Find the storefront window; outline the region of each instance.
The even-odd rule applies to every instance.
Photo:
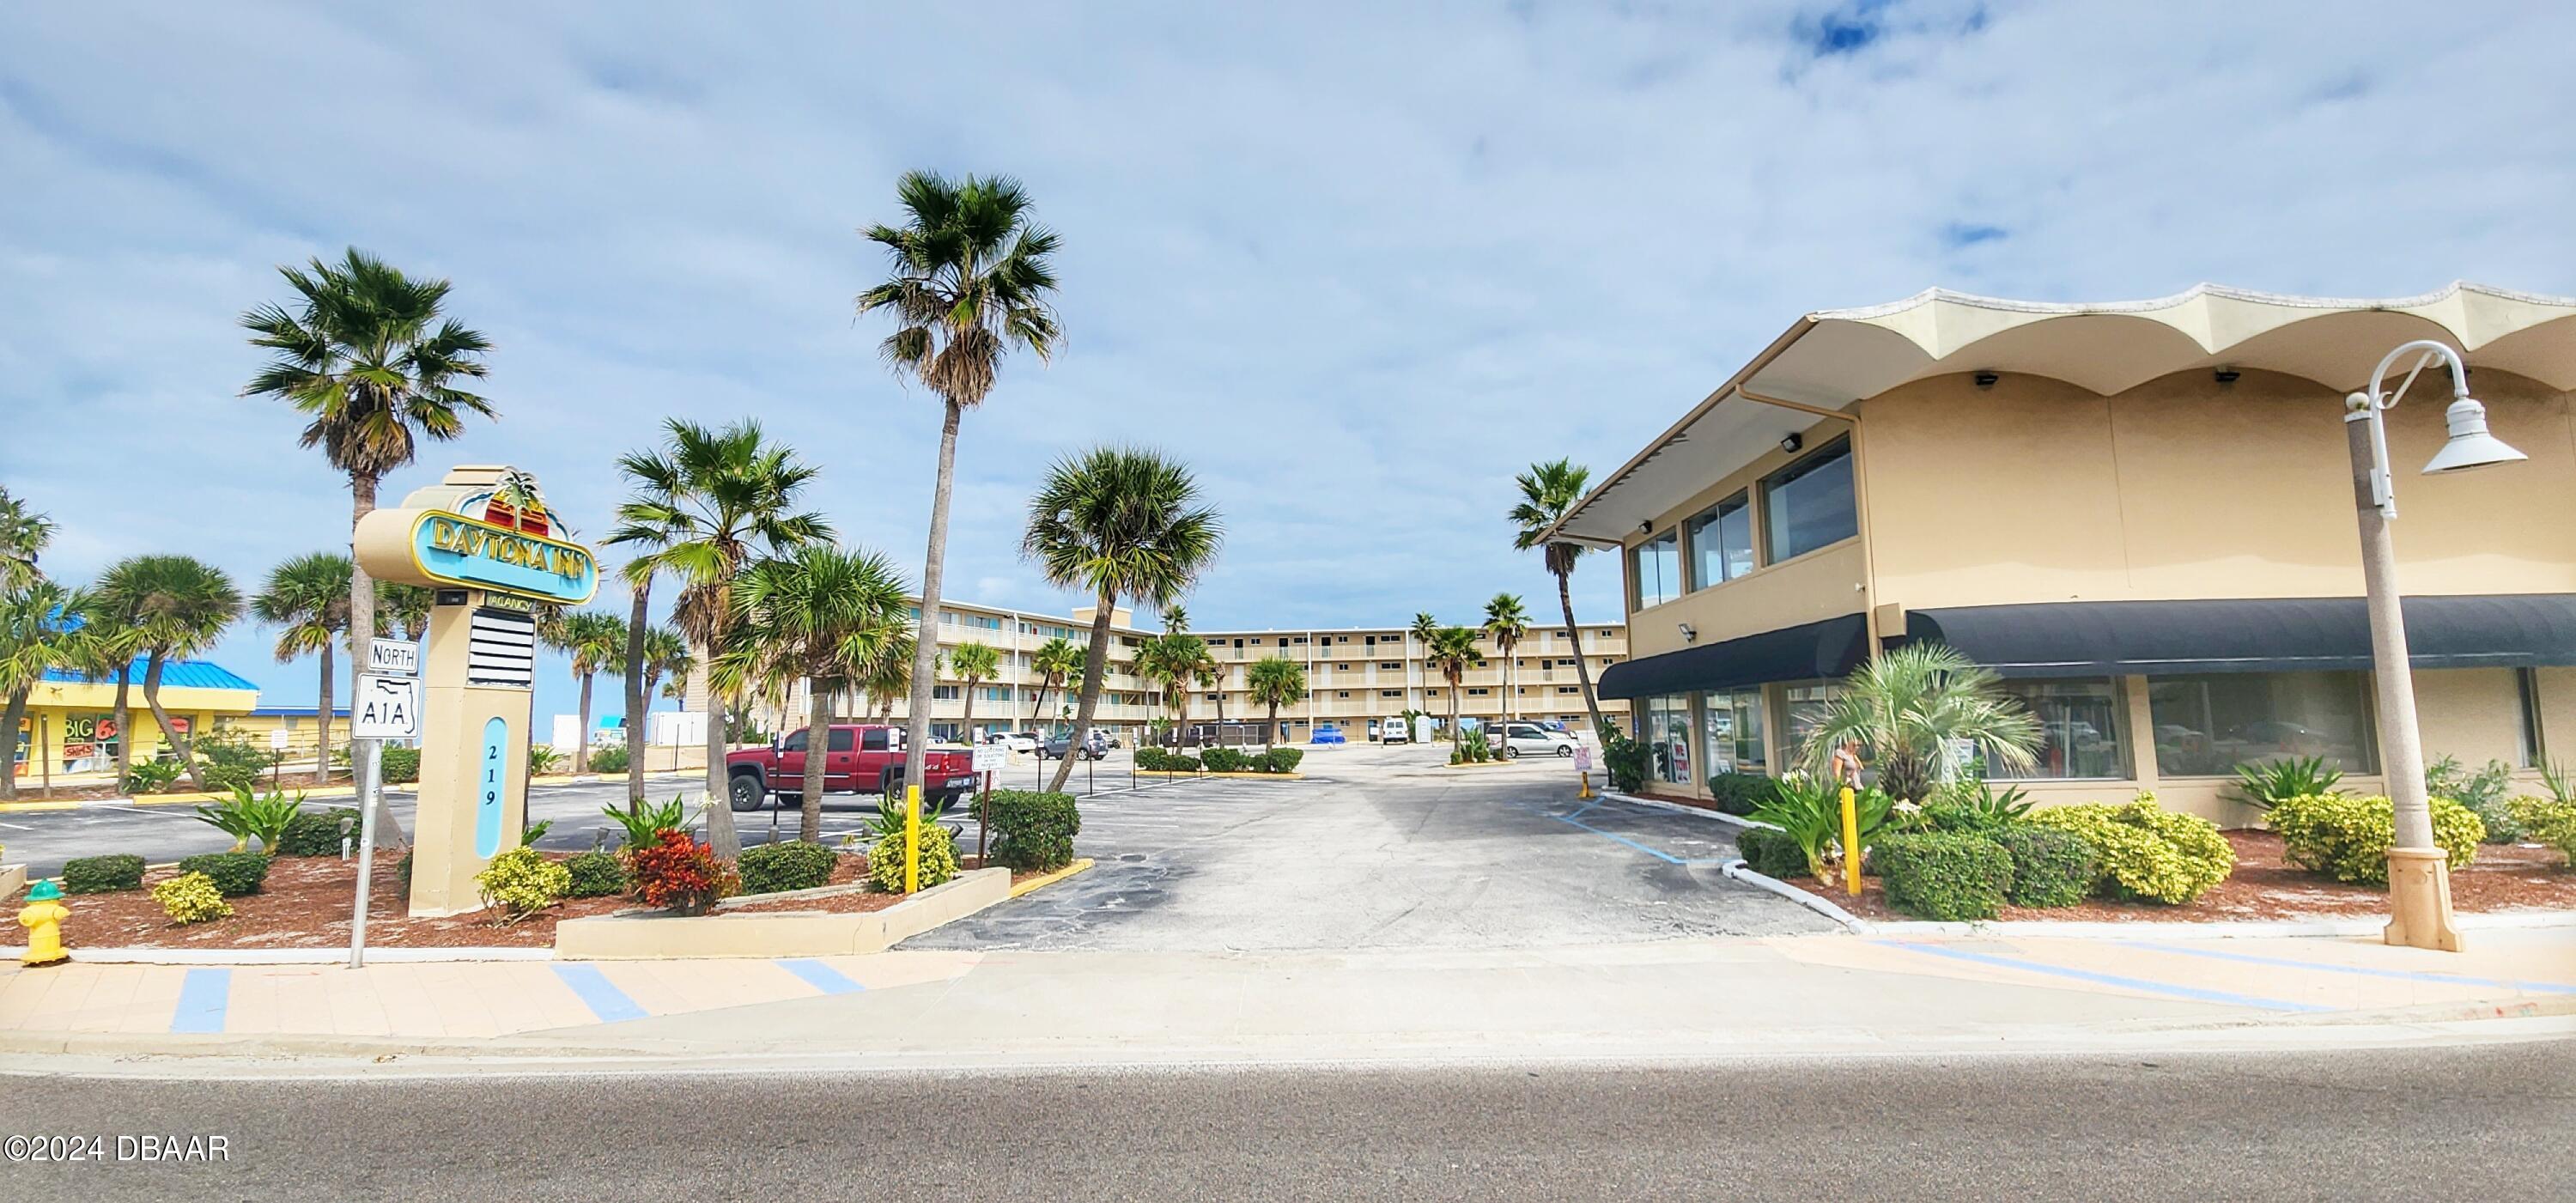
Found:
[[[1811,729],[1823,716],[1834,695],[1834,686],[1829,682],[1816,682],[1811,684],[1789,686],[1784,691],[1786,723],[1783,752],[1789,769],[1809,767],[1807,746]]]
[[[1642,609],[1679,597],[1682,591],[1677,531],[1667,531],[1649,539],[1632,550],[1630,567],[1636,595],[1636,608]]]
[[[1762,773],[1766,771],[1761,692],[1757,689],[1726,692],[1715,692],[1702,695],[1702,723],[1707,747],[1706,766],[1711,775],[1728,772]]]
[[[1679,785],[1690,785],[1694,780],[1694,760],[1689,724],[1688,695],[1668,695],[1648,699],[1645,724],[1646,740],[1650,748],[1655,776],[1660,780]]]
[[[1740,492],[1696,516],[1687,523],[1693,560],[1691,586],[1698,590],[1748,574],[1755,566],[1752,519],[1748,494]]]
[[[2019,777],[2048,779],[2129,778],[2129,763],[2122,750],[2116,718],[2118,691],[2115,681],[2105,680],[2017,680],[2002,682],[2002,689],[2020,698],[2039,723],[2044,741],[2034,768],[2026,773],[2014,773],[1989,751],[1986,760],[1986,776],[1996,779]]]
[[[1857,519],[1849,441],[1840,440],[1762,482],[1770,561],[1779,562],[1857,535]]]
[[[2375,771],[2365,674],[2354,672],[2295,672],[2152,677],[2148,686],[2159,773],[2176,776],[2224,776],[2239,764],[2318,756],[2348,774]]]
[[[58,759],[59,771],[68,773],[111,771],[114,765],[120,737],[111,713],[76,713],[63,715],[58,726],[47,734]]]

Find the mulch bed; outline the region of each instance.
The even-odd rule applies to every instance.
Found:
[[[2387,912],[2385,887],[2345,883],[2284,863],[2282,838],[2264,830],[2225,831],[2238,859],[2231,876],[2187,906],[2095,900],[2070,908],[2040,909],[2005,906],[2000,920],[2107,922],[2166,921],[2195,922],[2253,921],[2372,916]],[[2553,848],[2483,844],[2473,865],[2453,869],[2450,875],[2454,909],[2461,914],[2526,910],[2576,910],[2576,873]],[[1818,894],[1862,919],[1906,922],[1916,918],[1888,906],[1879,878],[1865,876],[1861,895],[1846,896],[1839,881],[1824,887],[1803,879],[1790,883]]]
[[[356,874],[355,859],[280,857],[273,861],[261,893],[228,900],[236,912],[230,918],[185,926],[173,925],[147,891],[150,885],[177,874],[169,868],[146,873],[145,890],[68,896],[64,938],[71,947],[133,947],[213,949],[347,948]],[[442,918],[408,917],[395,854],[376,858],[367,931],[369,947],[552,947],[558,921],[638,909],[642,904],[623,896],[566,900],[520,922],[504,925],[496,911],[483,910]],[[869,912],[895,905],[903,896],[869,890],[817,898],[794,898],[727,908],[727,912]],[[865,880],[864,854],[841,853],[827,885],[844,885]],[[1014,885],[1039,874],[1013,874]]]

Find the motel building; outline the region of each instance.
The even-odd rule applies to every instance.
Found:
[[[30,692],[28,711],[18,725],[14,747],[20,789],[40,789],[44,782],[91,783],[112,777],[118,744],[132,738],[136,763],[176,754],[147,704],[142,685],[148,660],[140,655],[131,663],[128,692],[130,731],[120,731],[114,719],[115,681],[112,677],[95,681],[65,670],[50,670]],[[171,660],[164,665],[159,696],[177,734],[216,732],[239,735],[263,749],[274,748],[273,733],[283,732],[287,768],[309,767],[319,738],[314,706],[261,706],[257,684],[216,663],[200,660]],[[334,747],[346,748],[349,722],[346,707],[337,707],[334,719]]]
[[[2123,800],[2150,789],[2164,805],[2241,826],[2256,813],[2225,798],[2238,763],[2316,755],[2341,765],[2348,788],[2382,793],[2345,400],[2400,343],[2431,337],[2462,351],[2493,434],[2529,459],[2453,476],[2417,474],[2444,443],[2450,377],[2436,362],[2385,417],[2398,516],[2392,523],[2425,757],[2510,763],[2533,790],[2540,764],[2576,753],[2576,302],[2461,284],[2425,296],[2377,301],[2272,296],[2205,285],[2163,300],[2049,305],[1930,291],[1887,305],[1805,315],[1581,500],[1557,534],[1621,553],[1625,574],[1630,658],[1602,676],[1605,697],[1628,699],[1652,748],[1656,791],[1704,799],[1712,771],[1779,773],[1800,762],[1802,721],[1873,651],[1911,641],[1942,641],[1997,672],[2043,724],[2047,744],[2025,786],[2041,804]]]

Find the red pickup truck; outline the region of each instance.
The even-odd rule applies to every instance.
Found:
[[[906,731],[903,727],[873,724],[834,724],[829,730],[824,779],[825,791],[900,796],[905,766]],[[799,729],[772,748],[737,751],[726,756],[731,809],[738,812],[758,810],[772,795],[784,801],[801,797],[809,749],[809,730]],[[971,793],[976,783],[970,751],[931,749],[924,754],[924,801],[948,805]]]

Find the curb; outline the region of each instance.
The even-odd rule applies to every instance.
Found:
[[[2155,921],[2124,922],[2020,920],[1961,922],[1911,921],[1862,921],[1861,930],[1871,934],[1930,936],[2050,936],[2070,938],[2113,939],[2343,938],[2380,935],[2388,922],[2382,915],[2297,920],[2221,922]],[[2576,928],[2576,911],[2517,911],[2496,913],[2461,913],[2454,916],[2454,926],[2462,931]]]
[[[30,801],[0,802],[0,814],[72,810],[103,806],[166,806],[195,805],[230,800],[231,794],[187,793],[123,797]],[[529,785],[593,784],[625,780],[623,776],[605,777],[597,775],[548,775],[531,778]],[[355,785],[334,785],[293,791],[308,799],[355,797]],[[649,771],[646,780],[695,779],[696,770]],[[386,782],[386,793],[411,793],[417,787],[415,782]]]
[[[1275,773],[1259,772],[1212,772],[1206,771],[1190,772],[1137,770],[1131,774],[1137,778],[1176,779],[1292,780],[1305,780],[1304,774],[1298,772]]]
[[[1078,858],[1062,869],[1029,880],[1014,886],[1010,889],[1008,897],[1017,898],[1041,888],[1093,868],[1096,862],[1091,858]]]
[[[1603,798],[1680,813],[1714,821],[1741,830],[1756,828],[1779,829],[1776,825],[1714,810],[1657,799],[1627,794],[1605,789],[1599,792]]]
[[[1723,875],[1786,899],[1837,922],[1847,930],[1857,933],[1873,931],[1874,927],[1822,897],[1749,869],[1743,859],[1728,861],[1721,869]]]
[[[84,948],[70,950],[74,962],[113,964],[149,964],[215,966],[262,965],[336,965],[346,963],[348,950],[344,948],[233,949]],[[370,947],[365,954],[368,964],[491,961],[541,961],[554,959],[552,947]],[[0,948],[0,957],[23,954],[23,948]]]

